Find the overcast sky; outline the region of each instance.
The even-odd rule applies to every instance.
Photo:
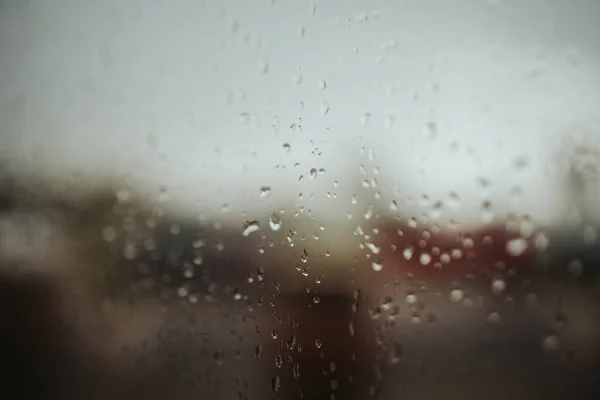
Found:
[[[593,147],[600,132],[600,2],[595,0],[503,1],[466,0],[388,1],[329,0],[323,1],[145,0],[3,0],[0,5],[0,156],[15,169],[44,176],[50,186],[72,181],[91,189],[103,179],[125,179],[150,194],[165,186],[175,208],[220,213],[222,204],[228,204],[231,218],[240,218],[240,212],[269,213],[281,207],[308,207],[320,218],[345,219],[347,212],[360,210],[370,203],[385,210],[393,200],[406,215],[427,211],[437,200],[444,202],[444,217],[477,224],[482,201],[489,201],[498,216],[511,210],[528,212],[544,223],[556,218],[564,208],[564,188],[555,167],[557,154],[567,149],[565,136],[579,135]],[[271,187],[270,196],[261,198],[260,187]],[[360,204],[350,204],[355,192]]]

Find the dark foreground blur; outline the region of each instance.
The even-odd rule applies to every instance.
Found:
[[[289,231],[302,230],[302,222],[287,221],[284,231],[244,236],[209,222],[172,220],[156,209],[139,208],[110,196],[83,204],[46,203],[30,199],[4,198],[2,214],[2,264],[0,272],[0,380],[4,398],[27,399],[356,399],[568,399],[600,399],[600,388],[595,380],[600,374],[600,308],[598,293],[598,246],[571,244],[563,229],[543,233],[551,245],[538,247],[541,237],[529,232],[524,238],[502,226],[471,233],[440,229],[414,228],[399,221],[374,221],[379,236],[351,235],[354,239],[339,239],[353,256],[315,255],[309,241],[296,240],[292,248]],[[515,238],[528,248],[511,255],[506,244]]]

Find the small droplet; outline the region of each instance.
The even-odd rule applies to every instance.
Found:
[[[459,303],[463,300],[464,296],[464,292],[462,290],[458,289],[455,289],[451,291],[450,296],[450,300],[455,303]]]
[[[319,80],[318,86],[321,91],[322,91],[326,90],[327,86],[327,84],[325,80]]]
[[[488,322],[492,323],[496,323],[500,321],[500,314],[497,312],[491,312],[488,316]]]
[[[372,267],[374,271],[378,272],[382,271],[383,267],[383,263],[381,259],[380,260],[372,262]]]
[[[246,221],[245,220],[242,234],[246,237],[250,235],[250,234],[259,230],[260,228],[258,221]]]
[[[289,143],[284,143],[283,146],[283,148],[286,153],[290,153],[291,149],[291,147]]]
[[[422,253],[420,256],[419,260],[422,266],[423,265],[429,265],[432,259],[430,254],[428,253]]]
[[[550,240],[549,239],[548,235],[544,232],[540,232],[535,236],[534,241],[535,247],[539,252],[544,251],[548,248]]]
[[[300,85],[303,81],[303,75],[298,73],[296,74],[294,74],[292,78],[292,82],[296,85]]]
[[[315,341],[315,344],[316,348],[320,349],[322,347],[322,343],[320,339],[317,338]]]
[[[310,179],[314,180],[317,176],[318,171],[317,170],[316,168],[312,168],[309,172],[309,175]]]
[[[578,259],[573,259],[575,260],[570,261],[568,265],[568,271],[571,276],[576,279],[580,277],[582,275],[584,267],[582,262]]]
[[[506,244],[506,250],[508,254],[514,257],[516,257],[520,256],[525,253],[528,247],[528,244],[526,240],[522,238],[516,238],[518,239],[513,239],[508,241]]]
[[[381,303],[381,307],[383,311],[388,311],[392,308],[393,304],[393,299],[389,296],[387,296],[383,298]]]
[[[322,116],[326,116],[329,112],[330,108],[330,105],[328,101],[322,101],[321,104],[321,114]]]
[[[436,138],[438,133],[437,129],[437,125],[435,122],[431,121],[430,121],[425,124],[425,131],[428,137],[432,139]]]
[[[403,254],[404,259],[408,261],[408,260],[412,259],[414,253],[414,249],[412,247],[408,247],[404,249]]]
[[[371,113],[370,113],[366,112],[368,113],[363,114],[360,119],[360,123],[364,125],[365,125],[369,122],[371,117]]]
[[[398,210],[398,206],[396,201],[394,200],[392,200],[389,205],[389,209],[394,212]]]
[[[305,28],[301,26],[297,30],[298,35],[301,37],[303,37],[304,36],[306,31],[305,32]]]
[[[544,351],[551,352],[558,350],[560,346],[559,340],[557,336],[555,335],[550,335],[546,337],[545,337],[542,342],[542,347]]]
[[[504,280],[499,278],[496,278],[492,280],[491,288],[493,293],[496,294],[500,294],[504,292],[506,288],[506,284]]]
[[[412,293],[408,293],[405,299],[408,304],[412,305],[416,303],[418,299],[416,294]]]
[[[398,364],[400,361],[403,355],[403,346],[396,342],[393,342],[391,347],[390,349],[389,362],[392,364]]]
[[[265,60],[261,60],[257,65],[258,70],[263,74],[267,74],[269,70],[269,64]]]
[[[272,213],[269,218],[269,225],[272,231],[278,231],[281,227],[281,219],[278,213]]]
[[[279,353],[275,358],[275,364],[277,368],[281,368],[283,364],[283,359],[281,355]]]
[[[267,186],[262,186],[259,191],[260,195],[260,197],[268,197],[271,193],[271,187]]]
[[[598,234],[595,228],[591,226],[588,226],[584,228],[583,237],[584,243],[589,246],[590,246],[596,243]]]
[[[104,240],[108,242],[112,242],[116,239],[117,233],[115,228],[111,226],[105,226],[102,232],[102,236]]]
[[[276,392],[279,390],[280,386],[280,377],[278,376],[276,376],[271,379],[271,384],[270,384],[272,392]]]

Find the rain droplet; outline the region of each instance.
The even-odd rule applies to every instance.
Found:
[[[403,355],[403,346],[396,342],[393,342],[391,347],[390,350],[389,362],[392,364],[398,364],[400,361]]]
[[[408,247],[404,249],[403,254],[404,259],[408,261],[408,260],[412,259],[414,253],[414,249],[412,247]]]
[[[295,85],[299,85],[303,82],[303,78],[302,74],[297,73],[299,74],[293,74],[292,80]]]
[[[381,250],[380,247],[372,243],[368,242],[364,244],[366,245],[366,247],[370,250],[372,254],[379,254]]]
[[[450,296],[450,300],[455,303],[458,303],[462,301],[464,297],[464,293],[463,290],[457,289],[455,289],[451,291]]]
[[[317,176],[318,171],[317,170],[316,168],[312,168],[309,172],[309,175],[310,179],[314,180]]]
[[[584,228],[583,237],[584,243],[589,246],[594,244],[597,240],[597,232],[595,228],[591,226],[588,226]]]
[[[369,122],[371,117],[371,113],[370,113],[366,112],[368,113],[363,114],[360,119],[360,123],[364,125],[365,125]]]
[[[283,146],[284,151],[287,153],[289,153],[291,151],[291,147],[289,143],[284,143]]]
[[[269,64],[265,60],[261,60],[257,65],[258,70],[263,74],[267,74],[269,70]]]
[[[271,384],[270,384],[272,392],[276,392],[279,390],[280,386],[280,380],[279,376],[276,376],[271,379]]]
[[[298,35],[301,37],[303,37],[305,34],[305,28],[303,27],[299,27],[297,30]]]
[[[397,211],[398,207],[397,202],[394,200],[392,200],[389,205],[389,209],[392,211]]]
[[[393,304],[393,299],[389,296],[387,296],[383,298],[381,304],[382,310],[387,311],[388,311],[392,308]]]
[[[383,269],[383,263],[381,259],[377,260],[379,261],[373,261],[372,263],[372,267],[374,271],[379,272]]]
[[[319,80],[318,86],[321,91],[323,91],[327,88],[327,84],[325,80]]]
[[[514,257],[520,256],[520,255],[524,254],[528,247],[528,244],[526,240],[522,238],[516,238],[518,239],[513,239],[508,241],[506,244],[506,250],[508,254]]]
[[[281,227],[281,219],[278,213],[272,213],[269,218],[269,225],[272,231],[278,231]]]
[[[320,110],[321,108],[321,114],[322,116],[326,116],[329,112],[330,108],[330,106],[329,102],[325,101],[323,101],[322,100]]]
[[[412,305],[416,303],[418,299],[416,294],[412,293],[408,293],[405,299],[408,304]]]
[[[278,354],[275,358],[275,364],[277,368],[281,368],[283,364],[283,360],[282,356]]]
[[[500,294],[504,292],[506,288],[506,284],[504,280],[499,278],[494,278],[491,285],[492,292],[496,294]]]
[[[579,259],[575,259],[568,263],[568,271],[571,276],[576,279],[580,277],[582,275],[583,271],[583,264]]]
[[[246,237],[250,235],[250,234],[259,230],[260,228],[258,221],[246,221],[245,220],[242,234]]]
[[[259,191],[260,195],[260,197],[268,197],[271,193],[271,187],[267,186],[262,186]]]
[[[542,342],[542,347],[545,351],[550,352],[552,352],[558,350],[560,345],[558,337],[555,335],[550,335],[546,337],[545,337]]]
[[[500,314],[497,312],[491,312],[488,316],[488,322],[492,323],[496,323],[500,321]]]
[[[550,240],[547,234],[543,232],[539,232],[535,237],[534,240],[535,248],[539,251],[544,251],[548,248]]]
[[[430,254],[428,253],[422,253],[420,256],[420,263],[423,265],[429,265],[432,259]]]
[[[115,228],[111,226],[105,226],[102,232],[102,236],[104,240],[108,242],[112,242],[116,239],[117,233]]]

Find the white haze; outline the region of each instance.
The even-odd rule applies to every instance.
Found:
[[[445,207],[442,218],[455,218],[465,223],[478,223],[481,202],[489,199],[497,216],[510,211],[528,212],[544,224],[558,220],[568,204],[563,177],[556,164],[574,134],[594,144],[599,131],[600,77],[600,3],[594,0],[506,1],[386,1],[330,0],[311,3],[294,1],[174,0],[165,1],[121,0],[4,0],[0,5],[0,156],[14,170],[41,177],[46,186],[68,190],[90,190],[106,182],[125,182],[150,197],[165,187],[175,212],[200,212],[221,218],[222,204],[229,204],[229,218],[236,223],[249,215],[270,213],[286,206],[293,213],[302,205],[323,221],[343,221],[350,210],[358,216],[369,202],[386,211],[392,199],[398,203],[398,213],[417,214],[428,210],[437,199],[446,203],[452,190],[461,198],[457,208]],[[377,178],[377,187],[362,188],[361,181]],[[262,186],[271,187],[270,197],[260,197]],[[352,193],[359,195],[360,205],[351,205]],[[511,193],[519,186],[523,193],[517,200]],[[312,169],[325,169],[311,180]],[[431,201],[419,201],[425,193]]]

